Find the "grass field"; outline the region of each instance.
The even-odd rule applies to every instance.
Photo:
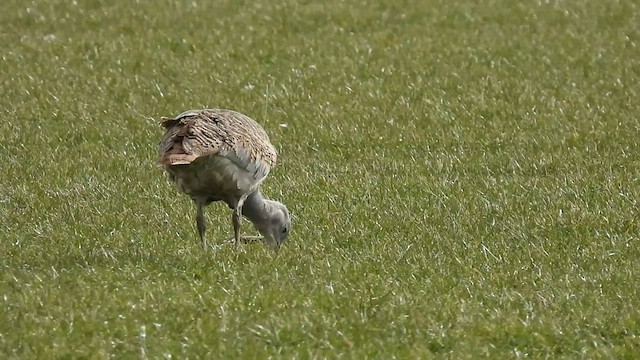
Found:
[[[0,359],[61,358],[401,358],[636,358],[640,353],[640,251],[638,247],[640,183],[640,4],[635,1],[398,0],[248,1],[3,0],[0,4],[0,172]],[[196,234],[194,206],[155,168],[156,147],[162,133],[157,119],[201,106],[237,109],[261,122],[279,151],[279,164],[264,184],[264,194],[285,202],[295,218],[291,237],[277,256],[258,244],[236,249],[230,244],[203,254]],[[208,206],[209,239],[220,243],[231,235],[230,210],[221,204]]]

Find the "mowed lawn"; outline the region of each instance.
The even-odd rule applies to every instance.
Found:
[[[2,0],[0,12],[0,359],[106,358],[192,359],[330,358],[426,359],[433,358],[637,358],[640,354],[640,214],[640,4],[636,1],[399,0],[255,1]],[[224,240],[231,236],[231,211],[222,203],[207,207],[208,238],[220,247],[203,253],[195,229],[195,207],[156,167],[157,145],[162,133],[158,118],[202,107],[234,108],[263,124],[279,152],[279,163],[262,187],[266,195],[286,203],[293,216],[293,231],[278,256],[259,243],[236,248]]]

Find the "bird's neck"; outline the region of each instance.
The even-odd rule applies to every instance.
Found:
[[[269,213],[268,209],[269,205],[262,195],[260,190],[256,190],[248,196],[243,205],[242,210],[242,214],[252,222],[254,223],[258,221],[266,219]]]

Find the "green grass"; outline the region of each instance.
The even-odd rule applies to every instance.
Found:
[[[640,122],[640,7],[634,0],[522,2],[513,0],[475,1],[192,1],[1,1],[0,5],[0,153],[0,358],[521,358],[636,358],[640,352],[639,148]],[[266,194],[287,204],[295,219],[291,238],[276,258],[259,244],[202,253],[195,228],[195,208],[154,166],[161,130],[157,119],[200,107],[233,108],[261,121],[279,151],[279,163],[263,186]],[[209,239],[220,242],[231,234],[230,212],[223,204],[208,207]]]

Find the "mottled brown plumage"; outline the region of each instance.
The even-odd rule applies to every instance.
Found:
[[[286,239],[290,225],[289,215],[285,206],[278,202],[261,198],[260,185],[275,164],[277,158],[276,151],[263,128],[249,117],[235,111],[219,109],[188,110],[174,118],[162,118],[162,125],[166,130],[159,146],[160,158],[158,163],[166,172],[171,180],[177,184],[178,189],[191,197],[197,206],[197,225],[202,244],[206,248],[203,207],[214,201],[223,201],[234,211],[232,220],[235,232],[235,242],[240,243],[240,230],[241,214],[245,215],[263,235],[266,242],[277,247]]]

